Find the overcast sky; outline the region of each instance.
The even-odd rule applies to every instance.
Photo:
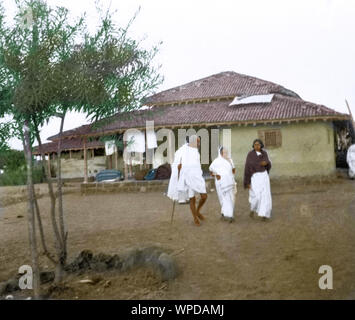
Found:
[[[116,17],[118,23],[124,26],[140,6],[141,10],[131,29],[130,36],[137,39],[146,38],[144,45],[148,47],[162,41],[160,52],[155,62],[162,65],[161,72],[165,79],[159,91],[223,71],[233,71],[253,76],[280,84],[296,92],[305,100],[322,104],[341,112],[348,113],[344,100],[346,97],[355,115],[355,0],[214,0],[181,0],[177,1],[159,0],[101,0],[103,7],[118,10]],[[67,7],[75,17],[86,11],[92,22],[90,26],[95,27],[97,15],[93,0],[49,0],[46,2],[52,6],[60,5]],[[87,123],[84,115],[76,114],[67,118],[64,129],[70,129]],[[54,119],[42,131],[42,140],[58,132],[59,121]],[[14,12],[14,0],[2,0],[4,7],[10,15]],[[21,149],[20,141],[12,140],[10,146]]]

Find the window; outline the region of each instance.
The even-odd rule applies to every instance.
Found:
[[[96,148],[98,149],[94,149],[94,156],[105,156],[105,149],[103,148]]]
[[[266,148],[272,149],[273,148],[277,148],[281,147],[282,143],[281,134],[281,130],[279,129],[274,129],[272,130],[259,130],[258,132],[259,140],[260,138],[263,142]]]

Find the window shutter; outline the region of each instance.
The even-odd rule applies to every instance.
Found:
[[[282,139],[281,130],[277,129],[273,130],[258,130],[258,138],[264,142],[265,148],[278,148],[282,146]]]
[[[282,146],[282,139],[281,130],[276,130],[276,147],[278,148]]]
[[[258,137],[264,144],[265,142],[265,131],[263,130],[258,130]]]

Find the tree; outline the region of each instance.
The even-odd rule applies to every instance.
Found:
[[[1,84],[0,101],[0,115],[11,115],[16,125],[16,134],[22,139],[27,162],[27,177],[29,200],[28,208],[30,241],[35,280],[35,294],[39,294],[37,245],[35,236],[35,212],[42,235],[39,210],[35,197],[32,176],[32,147],[34,139],[38,140],[40,152],[42,145],[40,138],[40,129],[53,115],[62,118],[58,137],[61,137],[67,112],[73,110],[86,112],[91,119],[101,124],[110,121],[112,115],[138,108],[141,100],[155,88],[162,80],[151,62],[157,51],[156,47],[149,50],[142,49],[140,43],[128,37],[128,29],[134,18],[125,29],[115,26],[112,13],[108,12],[101,18],[101,25],[95,33],[91,34],[86,30],[85,16],[70,24],[68,17],[68,10],[64,8],[51,9],[41,0],[17,1],[19,12],[16,18],[24,23],[9,27],[4,24],[4,12],[0,7],[0,80]],[[55,241],[56,253],[55,257],[48,252],[42,239],[45,254],[56,264],[56,280],[60,282],[67,255],[67,232],[65,226],[63,207],[60,159],[61,149],[61,138],[58,143],[58,198],[54,194],[51,178],[45,165],[45,169],[51,203],[50,213]],[[56,209],[57,199],[58,203],[58,213]]]
[[[6,149],[0,150],[0,169],[7,170],[15,170],[25,165],[25,160],[23,152],[16,150],[14,150],[7,148]]]
[[[6,123],[0,123],[0,152],[3,152],[9,150],[8,140],[11,138],[12,134],[12,130],[11,123],[4,122]]]

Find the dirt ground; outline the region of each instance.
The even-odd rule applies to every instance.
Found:
[[[69,256],[73,257],[84,249],[111,254],[119,254],[136,247],[159,246],[174,255],[180,271],[176,280],[162,283],[151,270],[144,269],[118,274],[102,274],[98,285],[79,284],[78,280],[91,276],[69,277],[61,290],[56,291],[53,297],[61,299],[355,299],[355,181],[342,179],[333,184],[300,184],[272,185],[273,201],[272,221],[265,222],[249,217],[248,193],[239,186],[237,198],[236,221],[231,224],[220,219],[220,209],[215,191],[210,193],[206,204],[202,211],[207,218],[199,228],[194,225],[188,205],[177,205],[172,226],[170,222],[172,202],[160,192],[140,193],[123,193],[82,196],[78,194],[67,194],[64,198],[66,218],[69,234]],[[0,282],[14,276],[21,265],[30,264],[26,210],[26,202],[6,206],[0,213]],[[321,290],[317,284],[321,276],[318,272],[320,265],[330,265],[333,270],[333,290]],[[48,218],[49,198],[43,196],[39,201],[47,234],[48,243],[52,244],[51,224]],[[54,268],[45,257],[40,257],[43,270]]]

